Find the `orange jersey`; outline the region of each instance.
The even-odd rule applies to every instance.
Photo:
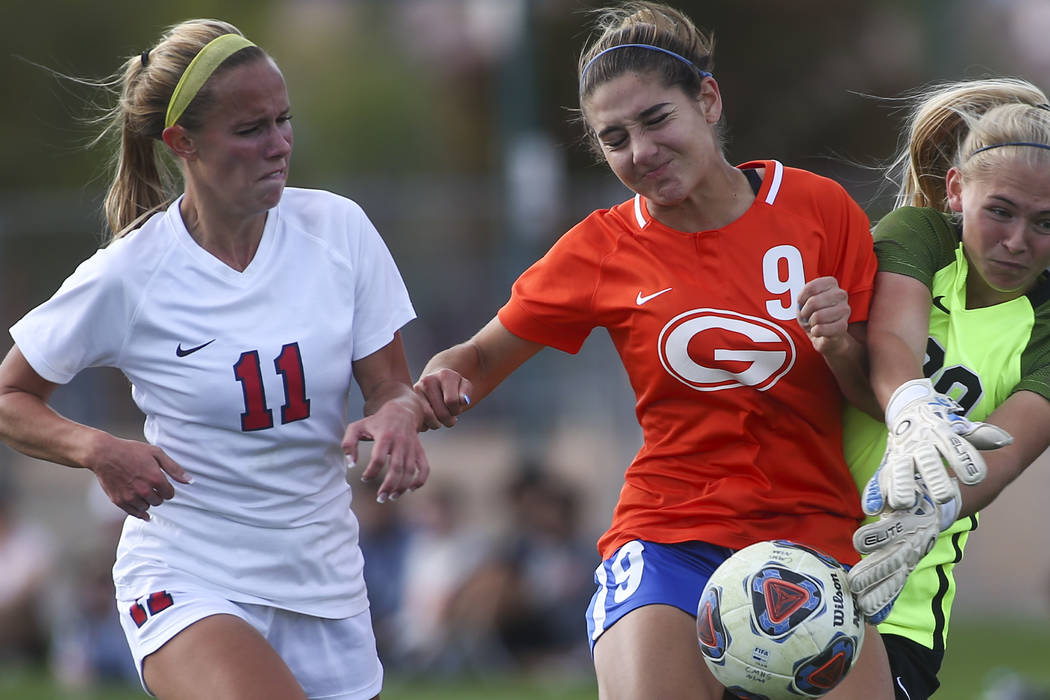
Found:
[[[841,186],[828,179],[772,161],[747,162],[742,168],[765,168],[764,180],[753,204],[739,219],[720,229],[690,234],[670,229],[651,217],[641,196],[593,214],[574,227],[518,279],[498,318],[513,334],[575,354],[594,327],[606,327],[625,367],[636,397],[636,411],[645,442],[628,469],[611,525],[597,545],[603,559],[633,538],[668,543],[697,540],[737,549],[763,539],[787,538],[816,547],[849,564],[858,560],[850,536],[862,517],[857,490],[842,456],[842,396],[828,367],[796,321],[797,295],[806,281],[832,275],[849,295],[852,323],[866,320],[877,265],[867,217]]]

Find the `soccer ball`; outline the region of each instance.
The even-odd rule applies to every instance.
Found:
[[[697,614],[698,638],[704,660],[717,679],[743,700],[780,700],[822,696],[836,686],[846,675],[861,650],[865,624],[849,589],[844,568],[835,559],[814,549],[784,540],[758,542],[733,554],[716,569],[702,593]]]

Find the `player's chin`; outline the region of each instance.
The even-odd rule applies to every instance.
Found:
[[[669,187],[652,190],[650,193],[642,193],[651,209],[655,208],[670,209],[680,206],[687,200],[687,195],[676,187]]]
[[[285,178],[275,178],[261,180],[256,189],[258,198],[261,205],[267,209],[277,206],[282,198],[286,183]]]

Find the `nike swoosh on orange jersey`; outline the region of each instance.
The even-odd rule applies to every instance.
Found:
[[[640,306],[644,304],[654,298],[672,290],[670,287],[648,295],[643,295],[641,291],[638,292],[636,299],[636,304]]]

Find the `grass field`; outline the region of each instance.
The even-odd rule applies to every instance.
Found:
[[[948,657],[941,675],[943,687],[935,696],[936,700],[999,700],[1008,696],[990,694],[994,680],[1011,673],[1040,689],[1050,698],[1050,627],[1043,621],[1016,624],[959,622],[953,625]],[[593,680],[588,674],[576,680],[523,678],[510,676],[480,680],[462,680],[425,683],[390,677],[383,692],[384,700],[585,700],[597,697]],[[102,687],[87,691],[71,691],[60,689],[40,670],[13,670],[0,668],[0,700],[142,700],[147,697],[136,688],[118,687]]]

